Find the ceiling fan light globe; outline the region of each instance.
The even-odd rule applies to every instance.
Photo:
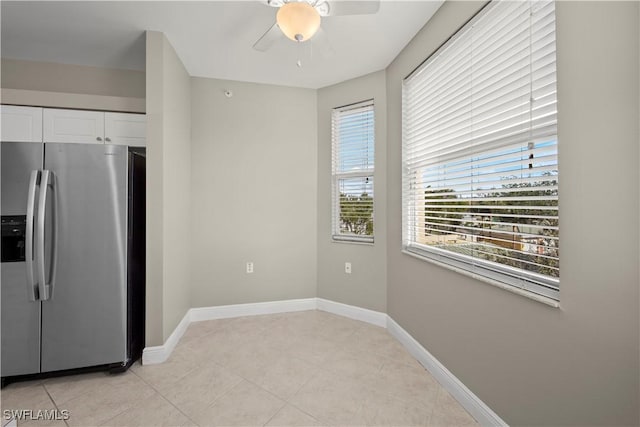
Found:
[[[294,41],[305,41],[310,39],[316,33],[320,26],[321,18],[317,10],[312,6],[305,2],[290,2],[285,4],[277,11],[276,19],[278,26],[285,35],[285,36]]]

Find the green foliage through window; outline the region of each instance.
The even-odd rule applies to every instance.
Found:
[[[350,234],[372,236],[373,234],[373,197],[365,193],[357,196],[340,193],[340,220],[341,232]]]

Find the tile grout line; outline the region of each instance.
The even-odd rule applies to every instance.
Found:
[[[232,390],[239,386],[242,382],[247,380],[243,377],[239,376],[241,379],[240,381],[227,389],[213,400],[211,403],[205,406],[205,409],[211,408],[217,402],[223,397],[229,394],[231,390]],[[206,426],[200,426],[202,425],[196,422],[195,422],[193,423],[199,426],[204,427]],[[189,419],[191,419],[190,416]],[[238,374],[233,374],[236,375]]]
[[[374,352],[374,354],[384,359],[384,360],[375,371],[375,372],[379,374],[387,363],[393,362],[401,364],[408,367],[415,367],[410,364],[403,361],[396,361],[385,354]],[[425,406],[416,401],[403,399],[393,394],[383,391],[381,393],[396,400],[405,403],[421,408],[427,409]],[[299,388],[293,396],[297,395],[300,390],[321,372],[327,373],[333,375],[338,375],[322,366],[312,364],[318,369],[317,373],[311,377],[308,381]],[[345,342],[347,341],[359,332],[366,329],[369,325],[365,323],[358,327],[352,332],[340,340],[340,342]],[[366,402],[366,398],[360,404],[354,415],[357,417],[362,416]],[[314,416],[299,408],[288,400],[287,403],[319,422]],[[427,421],[430,421],[431,415],[433,408],[429,408],[426,412],[429,413]],[[325,319],[319,323],[323,325],[331,321],[329,319]],[[356,352],[345,350],[346,353],[357,354]],[[387,335],[393,340],[393,338],[387,331]],[[355,319],[353,320],[359,322],[359,321]],[[377,327],[378,328],[384,329],[385,328]],[[411,356],[412,359],[416,359]],[[421,365],[420,367],[424,369]]]
[[[417,365],[408,363],[402,360],[399,361],[392,358],[385,354],[374,351],[374,354],[380,357],[384,360],[380,365],[375,372],[379,374],[388,363],[396,363],[411,368],[418,368],[431,376],[430,372],[423,366],[411,355],[409,355],[413,361],[417,362]],[[397,401],[414,406],[421,409],[425,409],[428,412],[429,422],[432,415],[434,408],[428,408],[422,403],[416,400],[403,398],[392,393],[390,393],[383,389],[379,392]],[[346,341],[361,330],[365,330],[371,325],[363,324],[342,341]],[[336,376],[336,373],[322,366],[318,366],[320,371]],[[393,343],[396,341],[393,336],[388,333],[384,328],[373,325],[373,326],[384,330]],[[361,414],[366,401],[361,404],[356,414]],[[436,381],[438,385],[438,389],[435,396],[437,397],[442,387],[440,383]],[[348,350],[344,350],[346,353],[357,354],[357,352]],[[402,351],[406,351],[403,347]]]
[[[250,380],[230,369],[226,366],[222,365],[216,361],[213,361],[216,365],[241,379],[239,381],[228,388],[211,402],[204,408],[210,408],[218,401],[232,390],[241,384],[243,380],[248,382],[273,395],[274,394],[264,389]],[[175,405],[161,392],[135,372],[133,373],[147,384],[166,400],[170,403],[191,421],[196,425],[200,425]],[[201,367],[206,362],[202,362],[175,381],[176,384],[185,378],[185,377]],[[282,400],[284,404],[276,413],[280,411],[287,403],[287,401],[279,397],[274,395],[278,399]],[[215,333],[215,330],[197,338],[199,339],[209,335]],[[245,343],[250,341],[249,337],[246,341],[242,341],[241,345],[247,344]],[[228,325],[223,325],[222,329],[228,328]],[[210,321],[221,320],[219,319],[214,319]],[[263,330],[267,327],[263,328]]]
[[[266,389],[260,385],[251,380],[240,375],[234,372],[231,372],[239,376],[245,381],[257,387],[261,390],[284,402],[284,405],[278,409],[266,423],[263,426],[267,424],[277,413],[289,403],[287,399],[284,399],[272,392]],[[241,382],[237,383],[240,384]]]
[[[315,420],[319,422],[315,417],[303,410],[299,408],[294,404],[290,402],[290,399],[297,395],[300,390],[310,382],[313,378],[317,376],[319,372],[322,368],[311,363],[307,362],[303,360],[302,362],[308,363],[316,368],[316,372],[296,390],[290,398],[285,399],[266,389],[252,380],[245,377],[231,370],[228,370],[233,374],[238,376],[249,383],[257,387],[280,400],[284,401],[284,405],[279,409],[274,414],[263,426],[269,423],[273,417],[279,413],[285,406],[289,405],[295,408]],[[302,359],[295,357],[299,360],[302,360]],[[215,403],[219,398],[216,398]],[[214,404],[207,406],[209,407]]]
[[[104,421],[99,424],[100,426],[104,426],[108,425],[107,423],[113,419],[123,414],[129,410],[135,407],[136,406],[131,406],[121,411],[112,417],[111,417]],[[128,370],[120,374],[115,374],[118,375],[125,375],[131,370],[127,369]],[[135,375],[135,372],[131,372],[132,374],[136,376],[141,380],[142,380],[139,376]],[[154,388],[150,386],[151,389],[155,391],[155,389]],[[113,374],[108,374],[111,375]]]
[[[165,401],[167,402],[174,408],[183,415],[191,422],[195,425],[198,426],[200,425],[177,406],[161,393],[157,391],[158,395]]]
[[[440,395],[444,389],[438,382],[440,386],[437,391],[435,401],[433,406],[429,414],[428,421],[428,425],[431,425],[431,422],[434,416],[434,412],[435,412]]]
[[[283,405],[269,418],[266,422],[262,424],[263,427],[267,425],[272,419],[286,407],[288,403],[286,403],[288,402],[283,400]]]
[[[290,398],[285,402],[306,415],[310,417],[322,425],[322,421],[315,416],[309,413],[305,410],[299,407],[290,400],[297,396],[300,391],[316,377],[320,375],[320,371],[328,372],[321,367],[317,367],[316,366],[317,370]]]
[[[143,382],[152,389],[162,398],[166,401],[177,410],[181,413],[190,421],[195,425],[198,426],[200,425],[196,422],[168,399],[158,389],[148,382],[134,371],[131,372],[135,375]],[[176,381],[176,382],[180,381],[183,377]],[[113,419],[112,417],[110,420]]]
[[[48,396],[53,404],[57,412],[58,411],[59,413],[60,410],[57,403],[55,401],[46,387],[46,385],[44,381],[39,384],[43,387],[43,388],[45,392]],[[63,419],[63,421],[67,427],[69,427],[68,421]]]
[[[133,408],[134,407],[132,407],[124,410],[111,417],[104,421],[98,424],[98,426],[109,426],[109,424],[108,423],[115,418],[123,414],[129,410]]]

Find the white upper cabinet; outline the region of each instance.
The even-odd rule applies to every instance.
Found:
[[[44,142],[63,143],[95,143],[100,144],[104,143],[104,112],[76,110],[54,109],[44,109],[43,120],[43,126]]]
[[[118,113],[105,113],[101,111],[64,110],[48,108],[44,108],[44,142],[58,142],[92,144],[108,144],[127,145],[137,147],[144,147],[146,138],[146,116],[142,114]]]
[[[43,109],[38,107],[28,107],[3,105],[0,106],[1,126],[1,140],[13,142],[43,142],[42,126],[43,114]]]
[[[145,146],[146,134],[146,116],[141,114],[115,113],[105,113],[105,143],[110,144],[134,146]]]
[[[1,141],[22,142],[71,143],[112,144],[145,147],[146,135],[146,116],[142,114],[123,113],[32,107],[1,105]]]

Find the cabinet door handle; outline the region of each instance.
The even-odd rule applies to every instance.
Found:
[[[96,140],[98,141],[102,141],[102,138],[101,137],[97,137]]]
[[[108,137],[106,137],[105,140],[107,142],[111,142],[111,139]]]

